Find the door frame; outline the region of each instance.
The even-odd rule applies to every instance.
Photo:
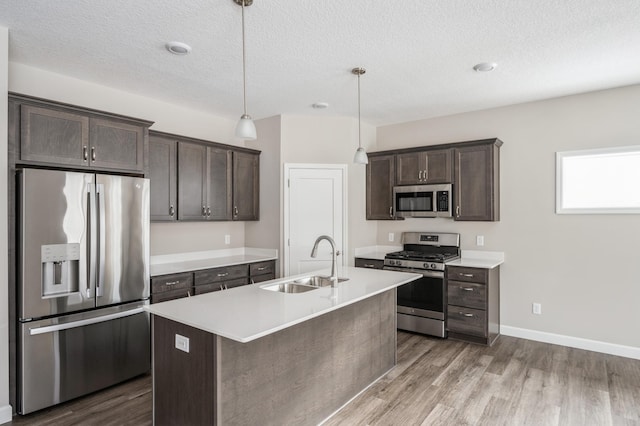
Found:
[[[290,273],[289,256],[290,252],[289,245],[290,234],[289,229],[290,219],[289,215],[290,203],[289,185],[290,173],[292,169],[317,170],[340,170],[342,177],[342,203],[343,207],[342,216],[342,237],[343,245],[340,257],[343,259],[338,259],[338,263],[345,267],[348,263],[346,260],[346,253],[348,253],[348,196],[347,192],[348,186],[348,168],[347,164],[323,164],[301,163],[284,163],[283,178],[284,205],[283,210],[283,239],[282,244],[283,250],[282,267],[282,275],[287,277]]]

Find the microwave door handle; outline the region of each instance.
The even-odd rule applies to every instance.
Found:
[[[103,296],[104,277],[105,265],[105,255],[106,241],[105,230],[106,226],[105,217],[105,207],[104,184],[96,184],[97,188],[98,220],[99,227],[98,234],[98,261],[97,270],[98,274],[96,288],[96,297]]]

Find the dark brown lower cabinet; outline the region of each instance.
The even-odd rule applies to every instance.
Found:
[[[151,303],[157,303],[170,300],[217,291],[226,290],[244,285],[275,279],[275,260],[234,265],[182,273],[152,277],[151,296]]]
[[[449,338],[457,339],[491,346],[500,335],[500,277],[499,266],[491,269],[450,266],[446,267],[448,304],[447,309],[447,328]]]

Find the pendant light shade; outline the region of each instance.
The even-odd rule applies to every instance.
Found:
[[[366,71],[363,67],[352,68],[352,74],[356,75],[358,80],[358,148],[354,156],[354,160],[353,160],[355,164],[368,164],[368,157],[365,150],[361,145],[361,106],[360,97],[360,76],[364,74]]]
[[[246,59],[245,36],[245,18],[244,16],[245,6],[251,6],[254,0],[233,0],[234,2],[242,7],[242,41],[243,83],[243,106],[244,112],[237,124],[235,131],[235,137],[246,140],[255,140],[257,137],[256,127],[251,117],[247,112],[246,91]]]

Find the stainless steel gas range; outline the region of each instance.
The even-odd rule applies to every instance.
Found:
[[[435,336],[443,338],[447,336],[445,323],[447,302],[444,276],[445,262],[460,257],[460,235],[453,233],[417,232],[406,232],[402,234],[403,251],[389,253],[385,256],[383,269],[423,274],[422,278],[397,288],[397,327],[401,329]]]

